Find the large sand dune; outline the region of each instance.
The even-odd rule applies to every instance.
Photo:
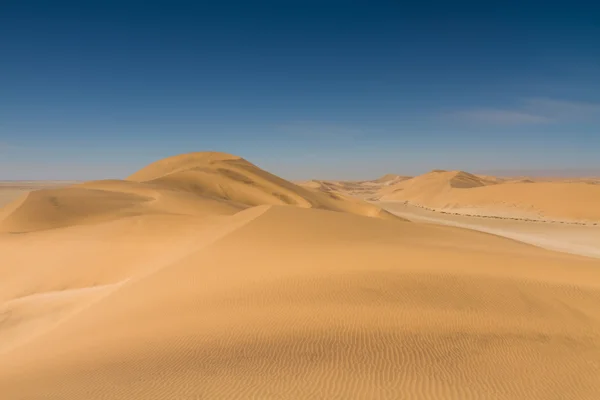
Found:
[[[25,232],[84,224],[90,224],[132,216],[159,214],[209,215],[230,215],[246,208],[265,204],[286,205],[346,212],[386,219],[399,219],[376,206],[343,195],[304,188],[284,180],[257,167],[242,158],[223,153],[201,152],[171,157],[152,164],[123,181],[116,180],[96,181],[53,189],[45,189],[29,192],[0,210],[0,232]]]
[[[376,197],[384,201],[395,200],[406,201],[438,210],[452,211],[464,214],[475,214],[491,216],[568,221],[583,221],[588,222],[600,220],[600,185],[575,181],[535,181],[531,180],[501,181],[474,175],[461,171],[434,171],[381,189]]]
[[[290,399],[400,399],[596,399],[600,391],[600,260],[553,252],[504,238],[454,227],[405,222],[383,213],[375,206],[294,186],[234,156],[203,153],[168,159],[148,167],[124,181],[102,181],[34,193],[3,209],[0,238],[0,399]]]
[[[133,181],[154,183],[201,195],[230,200],[249,206],[268,204],[277,205],[292,205],[307,208],[317,208],[394,219],[392,215],[379,208],[343,195],[308,189],[292,183],[267,172],[239,157],[228,154],[208,152],[209,153],[194,153],[173,157],[154,163],[127,178]]]

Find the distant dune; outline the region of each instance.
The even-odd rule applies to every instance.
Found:
[[[314,180],[299,182],[297,183],[301,186],[326,192],[333,192],[359,198],[369,197],[375,195],[381,188],[410,179],[410,177],[393,174],[387,174],[379,178],[373,180],[357,181]]]
[[[432,171],[432,172],[383,188],[378,192],[377,197],[385,201],[394,200],[405,201],[431,208],[468,214],[494,215],[504,217],[510,217],[565,220],[570,221],[600,221],[600,208],[596,206],[600,201],[600,186],[581,182],[537,182],[531,179],[507,180],[496,180],[471,174],[461,171]]]
[[[0,394],[1,400],[34,399],[63,400],[295,399],[552,399],[596,399],[600,389],[600,260],[549,251],[497,236],[454,227],[407,222],[367,203],[337,193],[300,187],[273,175],[240,158],[222,153],[194,153],[161,160],[122,180],[99,181],[31,192],[0,211]],[[466,191],[502,187],[468,174],[454,174],[445,189]]]
[[[386,185],[394,183],[397,183],[411,178],[410,176],[406,176],[394,174],[386,174],[379,178],[374,180],[373,182],[375,182],[380,183]]]
[[[10,203],[29,192],[45,188],[54,188],[66,186],[76,183],[75,181],[0,181],[0,208]]]

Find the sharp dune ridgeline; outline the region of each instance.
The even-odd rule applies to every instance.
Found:
[[[0,210],[0,399],[100,400],[127,399],[481,399],[597,399],[600,392],[600,260],[545,250],[510,239],[454,227],[408,222],[368,203],[331,190],[294,185],[236,156],[212,152],[186,154],[155,162],[124,180],[97,181],[29,192]],[[446,181],[449,191],[491,189],[507,185],[460,173]],[[403,180],[377,190],[386,190],[409,181]],[[525,188],[539,183],[521,183]]]

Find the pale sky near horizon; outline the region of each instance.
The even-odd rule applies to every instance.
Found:
[[[413,175],[433,169],[461,169],[474,172],[600,174],[600,5],[592,2],[441,2],[406,5],[402,2],[283,1],[227,2],[154,2],[128,1],[78,2],[19,0],[0,3],[0,179],[91,179],[124,177],[156,159],[192,151],[217,150],[236,154],[284,178],[370,179],[389,172]]]

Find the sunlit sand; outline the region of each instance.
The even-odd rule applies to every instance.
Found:
[[[351,189],[366,197],[394,201],[370,203],[345,193],[342,186],[326,187],[315,181],[296,186],[236,156],[222,153],[193,153],[159,161],[122,180],[96,181],[22,193],[0,211],[0,399],[334,399],[427,399],[596,399],[600,389],[600,260],[574,252],[559,252],[495,234],[441,224],[478,224],[403,203],[402,187],[420,207],[500,209],[492,200],[505,184],[509,209],[543,217],[590,223],[568,227],[594,230],[595,207],[583,208],[599,188],[571,183],[573,190],[552,202],[533,196],[535,213],[511,185],[533,185],[525,183],[493,183],[488,179],[458,175],[441,183],[412,185],[407,177],[388,177],[377,183],[355,183]],[[457,185],[485,193],[462,198]],[[570,246],[594,246],[591,240],[572,241]],[[533,234],[525,228],[506,225],[503,229]],[[566,207],[580,195],[576,208]]]

